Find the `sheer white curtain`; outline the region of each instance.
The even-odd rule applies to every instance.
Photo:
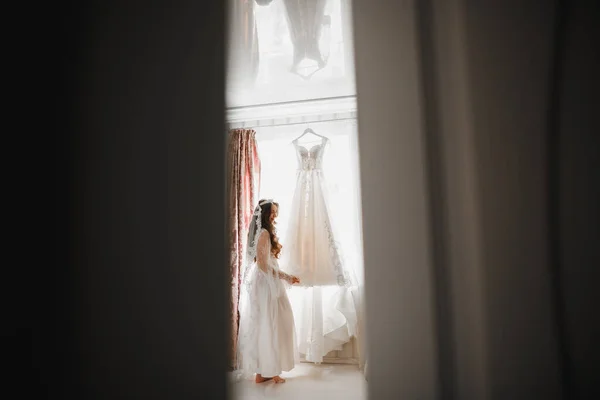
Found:
[[[330,216],[336,239],[339,243],[345,266],[354,278],[354,286],[344,293],[336,286],[321,288],[318,293],[323,306],[324,334],[330,333],[330,338],[324,341],[325,352],[340,349],[339,345],[347,339],[347,335],[357,336],[360,356],[364,354],[362,350],[362,339],[363,323],[362,310],[363,304],[362,297],[364,277],[363,271],[361,214],[356,136],[356,120],[312,123],[309,126],[316,132],[329,138],[329,143],[325,151],[323,170],[326,180]],[[274,198],[280,205],[278,231],[282,244],[285,246],[288,219],[292,197],[295,189],[297,164],[295,151],[291,141],[301,134],[307,125],[276,126],[256,129],[262,168],[260,198]],[[290,300],[294,308],[296,318],[300,318],[308,296],[312,296],[310,289],[295,288],[290,291]],[[348,313],[355,320],[345,321],[345,317],[335,309],[348,303],[352,301],[356,314],[352,311]],[[342,322],[348,322],[336,332],[330,332],[334,328],[339,328]],[[297,323],[298,329],[302,329],[302,323]]]

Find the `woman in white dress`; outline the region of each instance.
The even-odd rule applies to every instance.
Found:
[[[283,282],[290,284],[300,283],[296,276],[286,274],[279,270],[278,258],[282,247],[277,238],[275,227],[275,220],[278,215],[278,204],[272,200],[261,200],[255,210],[249,230],[242,289],[240,301],[240,321],[237,346],[237,369],[246,376],[255,374],[256,384],[271,380],[278,384],[286,381],[279,376],[283,371],[290,371],[298,360],[298,356],[295,339],[295,329],[292,309]]]

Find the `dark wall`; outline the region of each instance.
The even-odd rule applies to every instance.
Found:
[[[54,44],[57,54],[64,55],[58,77],[63,95],[54,100],[63,104],[56,116],[62,127],[57,136],[59,163],[67,168],[57,173],[64,186],[58,188],[59,233],[56,240],[60,263],[39,294],[39,314],[34,355],[34,375],[48,393],[61,398],[70,393],[77,398],[156,398],[175,399],[222,398],[225,392],[227,294],[224,195],[224,72],[225,4],[221,2],[175,1],[127,2],[94,2],[54,9],[61,14],[51,32],[61,32]]]
[[[600,256],[600,218],[598,210],[600,206],[600,127],[598,114],[600,110],[598,74],[600,67],[598,46],[600,6],[598,2],[584,1],[567,2],[562,21],[564,33],[559,39],[562,48],[557,58],[558,62],[554,124],[552,135],[553,179],[553,213],[554,249],[557,284],[561,329],[563,336],[563,356],[565,363],[565,377],[569,390],[570,399],[592,399],[600,397],[597,369],[600,364],[600,353],[597,341],[600,336],[600,317],[598,295]]]
[[[439,380],[444,398],[594,398],[596,390],[593,375],[599,360],[593,338],[598,336],[598,320],[593,297],[597,282],[598,248],[598,129],[596,116],[598,87],[594,73],[598,69],[593,40],[597,6],[589,2],[562,2],[542,5],[536,1],[496,4],[453,1],[419,3],[419,30],[424,119],[429,176],[434,266]]]
[[[489,394],[498,399],[559,398],[561,386],[555,315],[552,299],[548,237],[548,178],[547,144],[549,98],[551,89],[555,11],[551,6],[540,8],[538,1],[511,1],[493,7],[484,3],[469,3],[465,10],[465,37],[474,140],[476,179],[480,201],[481,259],[485,333]]]

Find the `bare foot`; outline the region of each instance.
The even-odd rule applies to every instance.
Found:
[[[257,383],[262,383],[270,380],[274,378],[270,378],[264,377],[260,374],[256,374],[255,381]]]
[[[272,378],[273,380],[276,384],[280,383],[284,383],[286,380],[278,376],[276,376]]]

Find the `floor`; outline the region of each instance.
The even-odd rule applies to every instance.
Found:
[[[295,369],[281,375],[287,381],[282,384],[276,384],[271,381],[259,384],[254,383],[254,381],[246,380],[232,383],[232,394],[229,400],[243,400],[276,399],[294,400],[298,399],[307,400],[333,400],[337,399],[358,400],[367,400],[367,384],[361,371],[354,365],[344,365],[326,364],[316,365],[308,363],[302,363],[297,365]]]

